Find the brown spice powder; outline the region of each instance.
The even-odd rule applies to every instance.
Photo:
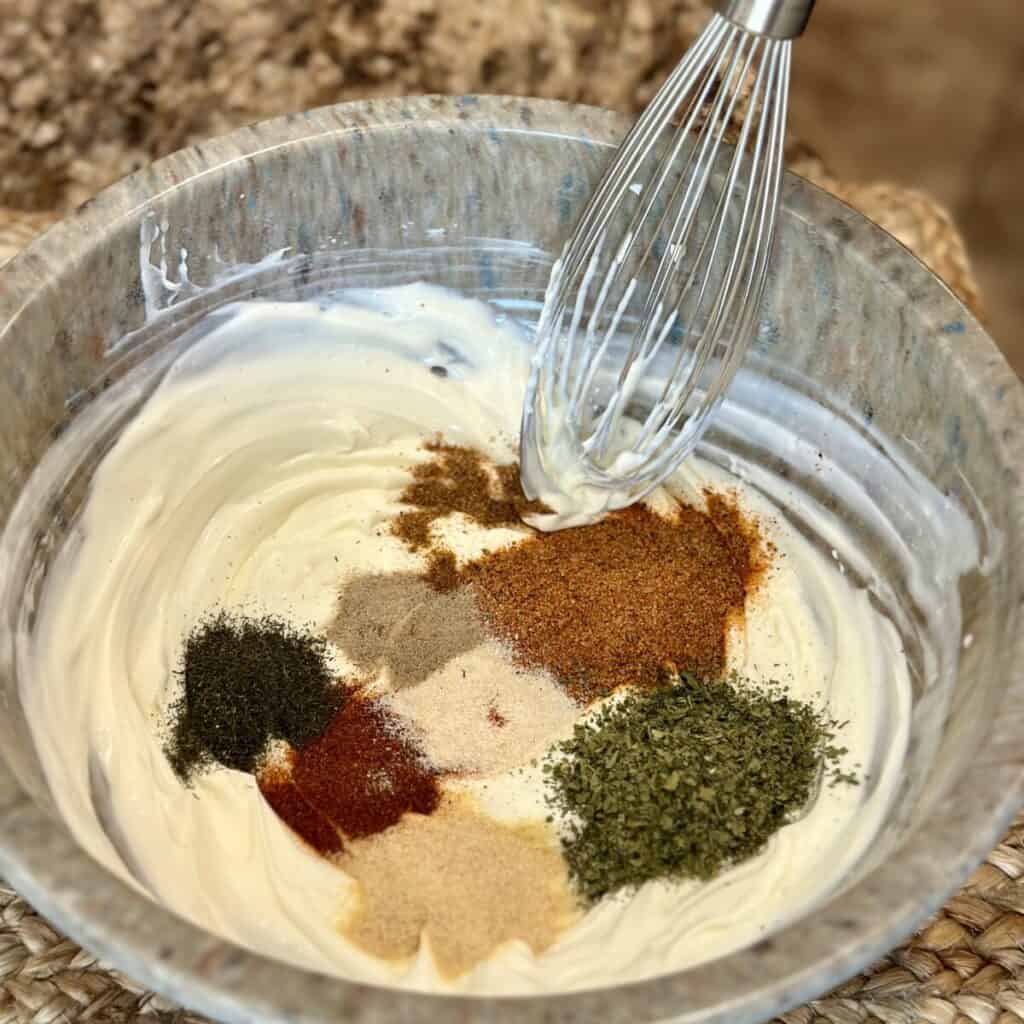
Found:
[[[662,665],[669,660],[681,670],[712,674],[724,667],[726,627],[742,610],[757,567],[752,531],[725,498],[713,498],[710,513],[679,503],[674,522],[638,505],[615,514],[598,524],[529,538],[523,543],[493,552],[466,565],[460,574],[475,588],[482,611],[497,635],[510,645],[525,665],[548,669],[581,704],[606,695],[621,685],[655,685]]]
[[[521,513],[547,510],[527,502],[522,494],[517,464],[489,467],[480,452],[437,440],[425,445],[435,458],[412,467],[413,480],[400,497],[410,507],[391,527],[414,550],[426,549],[428,564],[424,578],[435,591],[457,592],[457,581],[472,584],[489,630],[512,648],[524,666],[549,670],[578,702],[587,703],[625,684],[655,684],[666,661],[687,672],[718,673],[724,666],[727,630],[744,614],[746,597],[767,568],[771,550],[762,540],[757,526],[742,516],[733,498],[707,489],[705,511],[678,502],[672,519],[638,505],[593,526],[531,536],[518,545],[488,553],[459,569],[452,554],[431,541],[434,520],[458,511],[486,527],[521,524]]]
[[[371,955],[390,960],[403,960],[415,955],[424,935],[441,975],[453,979],[489,957],[500,946],[518,938],[538,954],[545,952],[578,915],[563,859],[542,828],[514,828],[494,821],[454,798],[447,798],[431,817],[409,816],[382,834],[350,844],[339,863],[359,885],[359,901],[351,918],[343,925],[343,935]]]
[[[427,570],[422,578],[433,589],[440,593],[448,593],[456,589],[460,584],[455,556],[451,551],[436,549],[429,552],[427,559]]]
[[[541,503],[528,501],[522,493],[517,465],[505,465],[489,473],[485,458],[479,451],[465,446],[447,444],[438,438],[423,445],[435,457],[412,467],[412,480],[399,495],[399,502],[413,508],[399,514],[392,525],[393,532],[413,550],[421,550],[431,545],[431,527],[436,520],[453,513],[461,513],[484,527],[522,526],[522,514],[549,511]]]
[[[741,513],[737,497],[729,493],[720,493],[706,487],[703,492],[708,515],[735,559],[746,562],[748,569],[746,588],[748,596],[755,590],[771,567],[776,551],[775,545],[766,540],[758,523]]]

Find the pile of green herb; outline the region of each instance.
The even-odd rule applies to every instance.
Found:
[[[831,770],[831,782],[857,782],[852,776],[840,774],[835,764],[846,751],[832,744],[837,726],[809,705],[786,697],[778,687],[758,687],[735,679],[711,682],[676,676],[661,689],[628,695],[577,726],[572,738],[556,747],[544,763],[550,804],[567,818],[562,848],[580,895],[588,902],[653,879],[709,879],[725,867],[756,855],[772,835],[807,804],[823,773]]]
[[[221,612],[200,622],[187,637],[177,675],[181,684],[181,695],[170,705],[168,737],[164,748],[174,772],[185,781],[214,764],[251,773],[257,769],[272,740],[281,739],[298,748],[321,735],[341,707],[346,692],[329,671],[326,640],[271,617],[256,619]]]

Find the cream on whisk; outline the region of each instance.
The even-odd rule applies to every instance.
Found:
[[[754,335],[771,262],[779,210],[792,41],[802,33],[813,7],[812,0],[723,4],[663,84],[612,158],[553,267],[538,331],[539,342],[525,404],[522,434],[523,485],[529,496],[545,501],[554,513],[530,520],[540,529],[553,530],[588,523],[640,499],[668,478],[694,449],[733,378]],[[654,396],[639,417],[629,406],[647,384]],[[734,114],[741,124],[738,144],[726,143]]]

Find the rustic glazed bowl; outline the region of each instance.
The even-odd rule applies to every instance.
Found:
[[[0,551],[0,871],[54,924],[143,984],[211,1016],[233,1021],[571,1022],[760,1021],[822,993],[898,943],[955,891],[998,838],[1022,799],[1021,710],[1024,705],[1024,638],[1018,623],[1024,584],[1020,534],[1024,525],[1024,389],[982,329],[947,289],[891,237],[834,199],[792,176],[786,182],[779,254],[755,351],[732,391],[731,411],[705,441],[704,456],[726,464],[732,452],[765,467],[764,488],[783,478],[810,502],[841,517],[855,545],[841,554],[856,575],[888,581],[873,594],[898,625],[914,675],[914,711],[904,779],[876,846],[846,886],[813,914],[750,948],[702,966],[626,986],[540,998],[484,999],[416,995],[354,984],[305,972],[226,943],[145,900],[85,854],[57,816],[21,707],[19,654],[48,565],[82,500],[92,468],[124,422],[109,423],[71,476],[37,487],[39,462],[102,392],[218,306],[242,297],[304,298],[347,285],[431,280],[489,299],[527,322],[535,314],[550,264],[625,124],[612,113],[549,102],[467,97],[411,99],[340,106],[275,120],[173,155],[105,192],[27,249],[0,274],[0,521],[5,528]],[[744,429],[745,415],[773,429]]]

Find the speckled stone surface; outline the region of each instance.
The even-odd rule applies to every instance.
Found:
[[[1018,625],[1024,582],[1021,558],[1024,389],[964,307],[895,241],[843,205],[796,178],[788,180],[779,267],[764,319],[760,349],[795,379],[827,380],[831,409],[876,436],[891,439],[932,482],[983,517],[999,548],[986,573],[971,580],[964,628],[972,637],[934,761],[921,762],[912,803],[901,809],[911,827],[882,863],[815,915],[751,949],[690,971],[610,991],[528,1000],[451,999],[403,994],[312,976],[221,942],[145,901],[85,856],[54,817],[17,699],[10,593],[5,597],[0,669],[0,872],[67,933],[144,983],[188,1006],[225,1020],[564,1022],[716,1021],[731,1024],[763,1020],[821,993],[889,950],[947,898],[996,842],[1024,794],[1024,767],[1018,739],[1024,720],[1024,639]],[[411,249],[425,274],[472,292],[539,295],[547,268],[623,125],[612,114],[554,103],[466,97],[381,102],[330,108],[257,126],[173,156],[109,190],[19,256],[0,276],[0,466],[9,485],[0,497],[1,520],[10,518],[22,482],[52,441],[95,394],[180,327],[223,301],[247,295],[293,296],[371,272],[376,280],[400,279]],[[72,515],[82,487],[72,480],[54,519]]]
[[[637,115],[711,15],[708,0],[329,0],[312,4],[299,0],[91,0],[7,0],[0,35],[0,262],[3,258],[4,225],[61,216],[121,176],[175,150],[260,120],[329,103],[438,92],[517,95],[579,101]],[[976,309],[978,295],[961,237],[935,198],[892,183],[835,178],[804,144],[789,138],[787,165],[855,206],[910,247]],[[873,132],[876,146],[897,130],[866,115],[859,130]],[[806,79],[794,76],[794,111],[808,91]],[[906,68],[885,86],[890,90],[916,72]],[[826,134],[804,139],[820,149],[833,140]],[[833,124],[831,133],[848,135],[846,124]]]

